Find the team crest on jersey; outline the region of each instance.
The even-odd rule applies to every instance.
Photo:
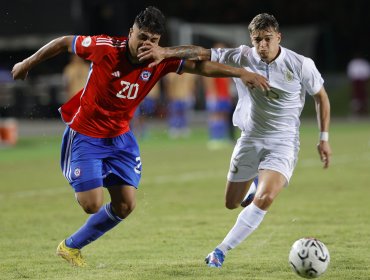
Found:
[[[140,79],[144,81],[148,81],[151,75],[151,72],[146,70],[142,72],[140,76]]]
[[[291,82],[292,81],[294,77],[292,72],[291,71],[287,69],[285,72],[285,78],[287,82]]]
[[[92,41],[91,37],[86,37],[82,42],[82,46],[86,47],[90,46],[90,45]]]
[[[81,175],[81,171],[80,168],[75,168],[74,173],[75,176],[78,177]]]

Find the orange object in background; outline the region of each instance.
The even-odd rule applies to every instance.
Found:
[[[0,143],[2,144],[15,146],[18,140],[18,124],[16,120],[11,118],[8,119],[0,120]]]

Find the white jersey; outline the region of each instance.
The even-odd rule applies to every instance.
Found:
[[[264,76],[268,79],[271,91],[267,92],[263,92],[257,88],[252,90],[245,86],[240,79],[234,78],[238,93],[238,102],[233,117],[233,123],[241,129],[244,136],[255,138],[271,138],[288,139],[299,141],[299,130],[300,122],[299,118],[304,105],[306,92],[313,95],[319,92],[324,82],[312,59],[305,57],[285,48],[281,47],[281,51],[278,57],[274,61],[269,64],[262,61],[254,48],[243,45],[238,48],[224,49],[211,49],[211,60],[237,67],[242,67],[249,71],[255,72]]]

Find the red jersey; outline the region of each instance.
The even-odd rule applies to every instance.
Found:
[[[67,102],[59,109],[64,122],[77,132],[88,136],[100,138],[109,138],[117,136],[129,130],[129,123],[138,105],[145,97],[160,78],[170,72],[175,72],[180,73],[184,61],[180,59],[168,59],[164,60],[159,64],[151,68],[148,67],[149,62],[137,64],[132,64],[128,58],[128,38],[124,37],[111,37],[104,35],[98,36],[76,36],[73,41],[73,52],[84,59],[91,61],[91,67],[85,87]]]

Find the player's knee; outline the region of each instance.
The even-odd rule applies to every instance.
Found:
[[[225,202],[225,206],[226,208],[231,210],[234,209],[238,208],[240,205],[240,203],[233,201],[228,201],[226,200]]]
[[[93,214],[98,212],[102,205],[102,203],[96,202],[90,202],[83,204],[80,201],[81,206],[83,209],[87,214]]]
[[[268,193],[265,193],[255,197],[253,203],[258,207],[261,209],[265,210],[273,203],[274,197],[273,195]]]
[[[113,205],[113,208],[116,215],[122,219],[126,218],[135,208],[136,205],[135,202],[129,202],[127,203],[121,203],[117,205]]]
[[[94,190],[91,190],[87,192],[79,192],[75,194],[76,199],[84,211],[88,214],[93,214],[98,212],[102,206],[104,201],[103,197],[103,193],[101,190],[101,194],[98,189]]]

